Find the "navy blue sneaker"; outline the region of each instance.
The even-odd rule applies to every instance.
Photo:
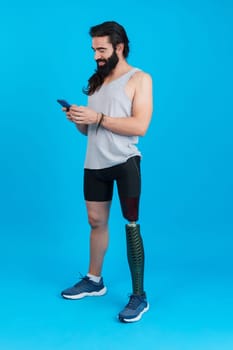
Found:
[[[132,294],[128,303],[123,310],[119,313],[118,317],[121,322],[132,322],[139,321],[144,313],[149,310],[149,304],[146,299],[146,295],[144,294],[140,296],[141,295],[138,295]]]
[[[66,298],[67,299],[79,299],[83,298],[87,296],[100,296],[104,295],[107,291],[107,289],[104,285],[103,282],[103,278],[101,277],[100,281],[97,283],[93,281],[87,276],[86,276],[81,279],[81,281],[76,284],[72,287],[65,290],[61,292],[62,297]]]

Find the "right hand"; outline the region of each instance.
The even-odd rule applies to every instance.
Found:
[[[64,106],[62,109],[64,113],[65,111],[67,119],[72,122],[74,122],[73,118],[74,114],[73,116],[71,109],[73,107],[77,107],[75,108],[79,107],[75,105],[71,105],[71,106],[68,111],[66,107],[65,109]]]

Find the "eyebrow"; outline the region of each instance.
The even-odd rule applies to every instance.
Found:
[[[92,50],[96,51],[97,50],[105,50],[108,48],[104,47],[98,47],[96,48],[92,47],[91,46]]]

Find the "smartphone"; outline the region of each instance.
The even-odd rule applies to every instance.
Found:
[[[62,106],[68,110],[69,110],[70,106],[71,108],[71,104],[70,104],[65,100],[61,99],[57,99],[57,102],[62,105]]]

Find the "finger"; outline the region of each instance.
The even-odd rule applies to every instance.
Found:
[[[82,124],[84,122],[84,118],[80,116],[75,116],[73,119],[75,123]]]
[[[81,106],[79,106],[77,110],[77,112],[81,114],[85,112],[85,107]]]
[[[72,106],[68,109],[73,112],[77,112],[77,111],[79,107],[76,105],[70,105]]]

